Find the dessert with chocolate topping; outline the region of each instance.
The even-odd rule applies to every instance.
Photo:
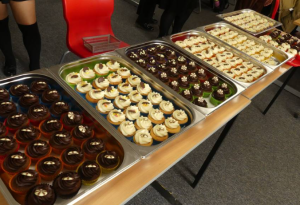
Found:
[[[169,70],[169,78],[172,80],[178,80],[179,76],[179,73],[176,67],[171,67]]]
[[[173,59],[177,58],[175,51],[168,49],[167,49],[165,53],[166,57],[169,59]]]
[[[177,60],[179,65],[186,65],[187,61],[185,57],[181,56],[179,56]]]
[[[6,89],[0,88],[0,102],[9,101],[10,99],[10,95],[8,91]]]
[[[56,157],[50,156],[48,157],[46,157],[39,160],[36,165],[36,169],[39,173],[40,174],[42,179],[48,181],[50,181],[54,179],[61,171],[63,167],[63,165],[60,159]]]
[[[47,156],[50,155],[51,151],[51,148],[47,142],[48,141],[40,140],[34,140],[28,144],[25,149],[25,154],[31,158],[31,161],[35,162],[39,160],[39,159]]]
[[[169,59],[166,64],[168,65],[166,66],[173,67],[177,67],[177,61],[174,59]]]
[[[222,89],[225,95],[230,95],[230,90],[228,84],[224,83],[222,83],[219,87],[219,89]]]
[[[15,104],[16,103],[14,103],[10,101],[3,101],[1,102],[0,103],[0,117],[4,118],[13,113],[17,112],[17,108]]]
[[[48,138],[49,139],[53,133],[57,131],[61,131],[63,128],[63,126],[61,122],[57,119],[49,118],[49,119],[42,121],[39,126],[40,130],[44,137]]]
[[[225,99],[225,95],[222,89],[218,89],[213,92],[211,97],[210,100],[211,103],[216,106],[223,102]]]
[[[82,183],[86,185],[90,185],[94,184],[98,180],[101,175],[101,169],[98,163],[94,161],[88,160],[84,162],[77,168],[77,172],[80,176],[82,180]]]
[[[93,137],[94,136],[94,132],[93,127],[86,125],[77,125],[76,128],[75,126],[71,132],[72,137],[75,144],[81,146],[82,143],[86,140]]]
[[[15,137],[17,141],[21,146],[25,146],[29,143],[34,140],[36,140],[40,138],[41,134],[40,130],[35,127],[31,125],[27,125],[29,126],[24,126],[22,127],[16,132]]]
[[[127,56],[132,60],[134,61],[138,60],[139,57],[138,56],[135,52],[130,52]]]
[[[71,109],[70,108],[69,104],[63,101],[59,101],[52,103],[52,106],[50,108],[50,112],[52,116],[52,117],[56,118],[60,118],[62,114],[67,112]]]
[[[11,86],[9,90],[11,95],[12,95],[13,99],[16,100],[21,96],[30,92],[28,86],[23,84],[19,84]]]
[[[21,108],[25,108],[26,112],[27,110],[30,106],[31,106],[35,105],[39,103],[39,97],[37,95],[33,94],[24,94],[24,95],[20,97],[18,102],[21,107]]]
[[[25,205],[53,205],[55,202],[57,197],[55,192],[52,186],[48,184],[39,184],[32,188],[27,194],[25,201]]]
[[[212,91],[212,87],[209,81],[206,81],[202,83],[201,86],[201,87],[203,91],[203,97],[209,97],[209,95],[210,95]]]
[[[69,131],[63,130],[61,131],[57,131],[53,134],[52,135],[49,141],[49,143],[52,148],[53,152],[57,154],[61,154],[62,151],[67,148],[72,144],[72,137]]]
[[[44,105],[37,104],[30,107],[28,111],[28,117],[31,123],[36,126],[39,126],[39,123],[44,120],[49,118],[50,116],[49,108]]]
[[[105,150],[105,144],[103,140],[99,138],[90,138],[83,143],[82,148],[83,151],[86,159],[95,160],[98,154]]]
[[[183,77],[179,78],[178,83],[179,81],[179,87],[183,89],[185,89],[189,88],[189,82],[187,77],[185,76],[181,76]]]
[[[145,60],[143,59],[139,59],[135,61],[137,62],[136,63],[141,66],[141,67],[146,68],[147,64]]]
[[[57,195],[64,199],[68,199],[73,197],[77,194],[80,189],[82,185],[82,181],[78,173],[72,171],[68,171],[60,174],[55,178],[52,185]]]
[[[169,69],[165,63],[162,63],[158,65],[158,70],[163,72],[167,72],[168,70]]]
[[[203,92],[200,88],[200,84],[194,84],[191,89],[191,91],[192,95],[198,97],[202,97],[203,96]]]
[[[61,97],[57,90],[49,89],[50,90],[45,90],[42,95],[41,101],[46,104],[50,104],[56,101],[59,101]]]
[[[74,127],[83,123],[83,117],[79,112],[75,111],[70,111],[62,115],[61,119],[61,123],[62,122],[65,129],[68,130],[72,130]]]
[[[158,69],[156,67],[152,66],[150,67],[148,67],[147,70],[149,72],[154,76],[157,77],[158,73]]]
[[[190,101],[192,100],[192,92],[191,94],[190,90],[183,90],[181,93],[182,96],[186,99]]]
[[[183,65],[179,67],[179,73],[183,75],[187,75],[189,72],[189,71],[186,65]]]
[[[139,49],[138,48],[137,53],[139,56],[139,57],[144,59],[148,57],[147,51],[143,49]]]
[[[12,153],[17,151],[19,147],[19,145],[17,143],[15,138],[11,136],[4,136],[0,137],[0,159],[1,161],[8,155]]]
[[[194,61],[190,61],[187,65],[188,70],[192,72],[195,72],[197,69],[197,67]]]
[[[207,75],[204,69],[202,68],[201,68],[197,71],[196,75],[197,73],[198,79],[202,82],[203,82],[207,80]]]
[[[215,76],[209,79],[210,84],[214,87],[212,88],[215,88],[219,86],[219,78],[216,76]]]
[[[155,57],[156,61],[160,63],[164,63],[165,61],[165,55],[160,53],[156,54]]]
[[[278,30],[276,30],[274,31],[269,35],[273,38],[277,38],[280,34],[281,32]]]
[[[178,81],[174,80],[175,81],[172,81],[169,85],[174,91],[179,92],[179,85]]]
[[[157,52],[157,48],[155,47],[149,47],[147,50],[148,53],[152,55],[155,55]]]
[[[202,107],[207,107],[207,103],[205,99],[203,97],[199,97],[197,98],[192,102],[196,105]]]
[[[199,83],[199,81],[197,77],[197,74],[195,73],[190,73],[189,77],[188,75],[188,80],[190,84],[195,84]]]
[[[148,63],[151,65],[149,66],[153,66],[156,65],[156,61],[154,57],[150,57],[148,60]]]
[[[156,48],[157,48],[157,52],[161,53],[165,53],[166,51],[166,47],[163,45],[157,45]]]
[[[120,162],[120,158],[117,153],[118,152],[112,151],[104,151],[99,154],[96,159],[97,163],[100,165],[103,170],[103,172],[108,172],[114,170],[119,166]]]
[[[21,127],[29,124],[29,121],[27,115],[22,113],[16,112],[14,113],[9,115],[6,119],[4,123],[7,128],[12,132],[14,133],[15,132]]]
[[[20,152],[14,152],[10,154],[4,159],[4,160],[2,164],[2,168],[4,172],[9,173],[7,174],[12,175],[14,174],[28,169],[31,163],[31,161],[24,153]]]
[[[49,84],[45,81],[41,80],[36,80],[38,81],[33,81],[30,86],[30,91],[35,94],[40,95],[46,90],[50,89],[50,88]]]
[[[161,72],[163,73],[160,73],[158,77],[161,81],[167,85],[168,85],[169,81],[169,80],[168,76],[166,72]]]
[[[61,159],[64,164],[64,168],[68,169],[69,170],[75,170],[78,166],[78,165],[84,161],[84,156],[83,152],[80,147],[76,146],[72,146],[64,150],[61,155]]]

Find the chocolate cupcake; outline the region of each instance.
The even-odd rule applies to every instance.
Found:
[[[158,71],[155,67],[151,66],[152,67],[148,67],[147,70],[148,72],[152,74],[152,75],[156,77],[158,75]]]
[[[5,123],[6,127],[13,133],[16,132],[19,128],[28,124],[29,124],[29,122],[28,118],[26,114],[16,112],[16,113],[11,114],[6,118]]]
[[[138,56],[143,59],[146,59],[148,56],[147,51],[143,49],[138,49],[137,52]]]
[[[216,76],[215,76],[211,78],[210,77],[209,81],[211,85],[215,88],[218,86],[219,86],[219,78]]]
[[[38,161],[39,159],[47,156],[50,155],[51,151],[51,149],[47,141],[41,140],[35,140],[33,141],[27,145],[25,149],[25,153],[30,157],[32,161]]]
[[[196,63],[194,61],[190,61],[187,65],[188,70],[192,72],[195,72],[197,69]]]
[[[199,83],[199,81],[197,77],[197,74],[195,73],[190,73],[189,77],[188,75],[188,80],[190,83],[191,84],[195,84]]]
[[[136,63],[141,66],[141,67],[146,68],[147,64],[145,60],[143,59],[139,59],[135,61],[137,62]]]
[[[61,155],[61,159],[64,164],[64,167],[67,169],[71,170],[75,170],[80,163],[84,160],[84,156],[83,152],[80,147],[74,146],[73,146],[64,150]]]
[[[210,100],[211,103],[216,106],[222,103],[225,99],[225,95],[222,89],[218,89],[213,92],[211,97]]]
[[[50,181],[54,179],[61,171],[63,167],[63,165],[59,158],[58,158],[51,156],[49,157],[43,158],[38,161],[36,165],[36,169],[41,176],[42,179],[45,180]]]
[[[66,113],[62,115],[62,116],[61,120],[63,124],[65,129],[70,131],[71,130],[76,126],[82,124],[83,120],[83,117],[79,112],[75,111],[70,111]]]
[[[276,42],[280,44],[287,42],[285,41],[287,40],[283,37],[281,37],[277,39]]]
[[[174,91],[179,92],[179,85],[178,81],[174,80],[175,81],[172,81],[169,85]]]
[[[105,152],[101,152],[97,157],[97,163],[100,165],[104,172],[108,172],[109,171],[114,170],[118,167],[120,163],[120,159],[118,155],[115,151],[103,151]]]
[[[224,83],[222,83],[219,87],[219,89],[222,89],[225,95],[230,94],[230,90],[228,86],[228,84]]]
[[[52,148],[53,152],[57,154],[61,154],[62,151],[67,148],[72,144],[72,137],[69,131],[61,130],[63,131],[58,131],[54,133],[51,137],[49,141],[49,143]]]
[[[281,33],[280,31],[276,30],[274,31],[269,35],[273,38],[277,38]]]
[[[168,85],[169,81],[169,80],[168,76],[166,72],[163,72],[159,74],[158,78],[164,83]]]
[[[167,49],[165,53],[165,55],[166,55],[168,59],[173,59],[177,58],[175,51],[168,49]]]
[[[192,101],[192,92],[191,94],[190,90],[185,90],[183,91],[182,91],[181,95],[186,99],[190,101]]]
[[[151,67],[152,66],[156,65],[156,61],[154,57],[150,57],[148,60],[148,65],[149,63]]]
[[[160,53],[156,54],[155,57],[156,61],[160,63],[164,63],[165,61],[165,55]]]
[[[185,89],[189,88],[189,82],[187,77],[185,76],[181,76],[183,77],[179,78],[178,83],[179,81],[179,87]]]
[[[74,143],[80,146],[83,142],[84,141],[88,139],[93,137],[94,133],[93,127],[86,125],[76,125],[78,126],[74,127],[71,133],[71,134],[73,138]]]
[[[188,69],[186,65],[183,65],[179,67],[179,73],[183,75],[187,75],[189,73]]]
[[[281,37],[285,38],[287,40],[291,39],[293,36],[290,34],[286,34]]]
[[[41,180],[39,174],[34,170],[28,169],[17,174],[11,179],[10,184],[11,189],[14,194],[16,195],[15,198],[17,197],[18,199],[18,195],[23,195],[25,194],[32,188],[36,185],[40,183]],[[19,198],[24,198],[20,196]]]
[[[63,127],[63,126],[60,121],[56,119],[51,118],[46,120],[45,120],[41,122],[39,126],[40,130],[44,137],[48,138],[49,139],[52,135],[54,133],[58,131],[61,131]]]
[[[158,66],[158,70],[162,72],[167,72],[168,70],[168,68],[165,63],[160,64]]]
[[[160,53],[165,53],[167,48],[163,45],[157,45],[156,48],[157,48],[157,52]]]
[[[209,95],[210,95],[212,91],[212,87],[209,81],[206,81],[202,83],[201,86],[201,87],[203,91],[203,97],[209,97]]]
[[[32,125],[39,126],[40,122],[50,117],[50,113],[48,107],[47,107],[44,105],[37,104],[30,107],[28,111],[28,117]]]
[[[18,102],[20,106],[26,110],[25,112],[27,111],[29,107],[35,105],[39,103],[39,97],[37,95],[33,94],[24,94],[24,95],[20,97]]]
[[[61,197],[62,198],[66,199],[74,197],[78,192],[80,189],[82,185],[82,181],[78,173],[72,171],[68,171],[60,174],[54,180],[52,185],[57,195]]]
[[[135,52],[130,52],[128,55],[129,58],[134,61],[138,60],[139,57],[138,56]]]
[[[16,100],[23,95],[28,93],[30,92],[28,86],[23,84],[17,84],[19,85],[15,85],[11,86],[9,90],[15,102],[15,100]]]
[[[30,159],[23,153],[21,152],[14,152],[10,154],[4,159],[2,166],[3,170],[8,173],[13,174],[23,171],[29,168],[29,167],[31,163]]]
[[[207,80],[207,75],[204,69],[203,68],[199,68],[201,69],[198,69],[197,73],[196,73],[198,77],[198,78],[200,81],[204,81]]]
[[[155,47],[149,47],[147,50],[147,52],[151,55],[155,55],[157,52],[157,48]]]
[[[177,60],[179,65],[186,65],[187,61],[185,57],[181,56],[179,56]]]
[[[15,104],[15,103],[8,101],[4,101],[0,103],[0,117],[5,118],[9,115],[13,113],[17,112],[17,108]]]
[[[179,76],[179,73],[176,67],[171,67],[169,71],[169,76],[171,79],[172,80],[178,80]]]
[[[16,132],[15,137],[19,144],[23,146],[25,146],[32,141],[35,140],[39,139],[41,135],[40,130],[31,125],[27,125],[29,126],[24,126],[22,127]]]
[[[2,136],[4,137],[0,137],[0,160],[4,159],[4,157],[12,153],[17,151],[18,147],[19,147],[15,139],[11,136]]]
[[[86,185],[90,185],[94,184],[98,180],[101,175],[101,169],[99,165],[94,161],[88,160],[84,162],[78,167],[77,172],[79,174],[81,179],[82,179],[82,183]]]
[[[45,90],[42,95],[41,101],[46,104],[50,104],[56,101],[59,101],[61,97],[57,90],[49,89],[50,90]]]
[[[168,65],[166,66],[173,67],[177,67],[177,61],[174,59],[169,59],[166,64]]]
[[[71,109],[70,108],[69,104],[63,101],[56,101],[58,102],[54,102],[50,108],[50,112],[52,116],[52,117],[56,118],[60,118],[62,114],[67,112]]]
[[[51,185],[47,184],[39,184],[32,188],[28,193],[26,197],[25,204],[26,205],[52,205],[55,203],[56,199],[56,194],[54,190]]]
[[[8,91],[6,89],[0,88],[0,102],[3,102],[11,100],[10,99],[10,95]]]
[[[92,160],[95,160],[98,154],[105,150],[105,144],[103,140],[99,138],[91,138],[89,139],[83,143],[82,147],[83,153],[84,151],[85,158]]]
[[[8,132],[8,130],[6,126],[5,127],[4,123],[0,122],[0,137],[6,136]]]
[[[195,99],[193,103],[198,106],[203,107],[207,107],[207,103],[205,99],[203,97],[199,97]]]
[[[46,81],[40,80],[36,81],[33,81],[30,86],[30,91],[35,94],[40,95],[46,90],[50,89],[50,88],[49,84]]]
[[[203,96],[203,92],[200,88],[200,84],[194,84],[191,89],[192,95],[198,97],[202,97]]]

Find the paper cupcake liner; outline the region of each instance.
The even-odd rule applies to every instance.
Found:
[[[61,168],[60,166],[59,170],[56,171],[56,173],[50,175],[46,175],[42,173],[40,173],[39,169],[38,171],[38,166],[41,161],[45,158],[47,157],[43,157],[39,159],[35,166],[35,170],[39,173],[42,179],[46,181],[51,181],[61,172],[64,167],[63,163],[61,163]],[[62,161],[59,157],[58,159],[62,162]]]
[[[53,181],[52,186],[54,188],[55,192],[57,195],[58,196],[63,199],[68,199],[72,198],[77,195],[77,194],[81,188],[82,186],[82,182],[79,188],[77,189],[79,190],[75,190],[73,193],[64,195],[60,194],[59,193],[56,189],[55,191],[54,183],[55,185],[55,182],[57,179],[62,173],[58,174],[60,175],[57,175]]]
[[[100,172],[99,177],[98,177],[95,179],[90,181],[84,180],[82,178],[82,184],[87,185],[87,186],[95,184],[101,176],[102,174],[102,169],[100,165],[99,164],[100,168]],[[84,162],[83,162],[77,167],[76,172],[78,173],[79,168],[81,167]]]

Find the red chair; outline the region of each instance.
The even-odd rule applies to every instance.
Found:
[[[63,62],[66,55],[71,52],[82,58],[100,54],[105,52],[95,53],[91,53],[88,49],[84,47],[82,38],[87,37],[103,35],[109,34],[114,36],[111,26],[111,18],[114,8],[114,0],[62,0],[64,15],[65,20],[67,24],[67,46],[69,50],[65,52],[61,58],[60,63]],[[124,42],[121,42],[119,48],[125,47],[130,46]]]

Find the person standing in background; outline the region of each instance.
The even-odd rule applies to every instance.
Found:
[[[185,23],[188,19],[193,11],[198,5],[198,0],[160,0],[159,5],[160,8],[164,9],[164,11],[161,17],[159,30],[159,37],[162,37],[168,35],[169,30],[173,23],[173,25],[172,34],[176,33],[181,32],[182,29]]]
[[[261,12],[265,5],[266,1],[269,1],[267,0],[237,0],[236,7],[235,5],[235,10],[247,9],[251,9],[258,12]]]
[[[136,21],[136,25],[141,28],[147,31],[152,31],[155,29],[149,24],[157,24],[158,22],[157,20],[153,19],[153,17],[157,2],[157,0],[141,0],[139,4],[137,12],[138,16],[137,20]]]
[[[15,19],[21,32],[22,32],[24,44],[29,56],[30,61],[29,68],[31,70],[35,70],[40,68],[41,39],[36,19],[35,0],[0,0],[0,48],[4,55],[5,59],[5,64],[3,69],[3,73],[7,76],[11,76],[16,74],[16,60],[13,53],[12,49],[11,34],[10,36],[8,10],[7,5],[9,4]]]

